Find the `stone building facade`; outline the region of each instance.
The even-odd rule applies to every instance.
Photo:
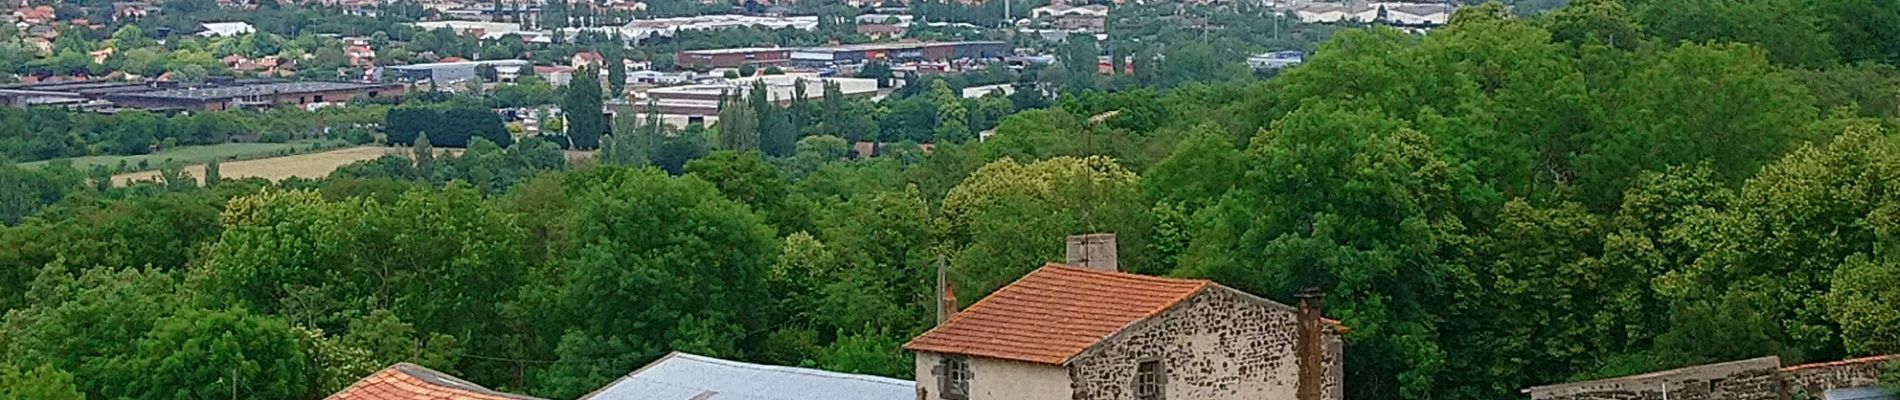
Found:
[[[1313,365],[1313,399],[1343,400],[1343,327],[1334,321],[1302,316],[1302,310],[1206,281],[1149,277],[1051,263],[993,294],[904,346],[916,354],[915,375],[920,400],[1048,399],[1099,400],[1296,400],[1301,391],[1302,365]],[[1302,337],[1313,337],[1315,349],[1302,361]],[[1314,327],[1311,335],[1302,335],[1302,326]]]
[[[1166,370],[1165,399],[1227,399],[1294,400],[1299,378],[1297,309],[1215,284],[1161,314],[1130,326],[1127,330],[1078,355],[1068,365],[1068,376],[1074,389],[1073,400],[1134,400],[1137,364],[1144,360],[1161,360]],[[1338,335],[1326,335],[1321,391],[1326,399],[1343,399],[1343,389],[1338,380],[1344,375],[1340,356],[1344,346]]]
[[[1708,399],[1733,400],[1786,400],[1798,398],[1822,399],[1838,390],[1849,390],[1876,386],[1887,365],[1895,360],[1894,355],[1783,367],[1779,357],[1769,357],[1689,367],[1646,374],[1591,381],[1532,387],[1524,390],[1533,400],[1700,400]]]

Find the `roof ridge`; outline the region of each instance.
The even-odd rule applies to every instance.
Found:
[[[675,354],[680,358],[742,368],[799,374],[803,375],[864,381],[878,383],[895,383],[910,384],[911,382],[887,377],[865,374],[855,374],[811,368],[761,364],[730,360],[676,351]]]
[[[1128,278],[1141,281],[1183,283],[1212,283],[1210,279],[1188,278],[1178,278],[1148,275],[1119,271],[1111,271],[1091,268],[1055,262],[1049,262],[1044,264],[1044,268],[1053,267],[1062,270],[1087,273],[1096,275]]]

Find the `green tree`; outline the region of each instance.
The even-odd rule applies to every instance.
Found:
[[[48,365],[44,365],[31,369],[23,369],[10,364],[0,365],[0,398],[46,400],[82,400],[86,397],[79,392],[74,383],[73,375]]]
[[[563,330],[557,356],[583,366],[552,369],[540,379],[546,392],[567,396],[580,394],[659,354],[659,350],[684,344],[702,350],[726,350],[712,355],[739,358],[745,355],[717,342],[750,343],[759,339],[749,333],[765,331],[765,318],[754,305],[769,300],[761,282],[777,251],[771,228],[740,204],[723,198],[713,185],[692,177],[674,178],[655,170],[606,167],[570,175],[565,186],[576,207],[565,230],[578,245],[553,262],[557,285],[546,315],[557,323],[547,325]],[[614,352],[614,362],[600,362],[595,355],[602,351]],[[640,313],[616,312],[638,308]]]
[[[603,96],[601,92],[599,71],[594,68],[582,68],[575,73],[566,90],[561,106],[566,116],[565,131],[574,149],[589,150],[598,148],[600,135],[607,132],[609,128],[603,109]]]
[[[757,150],[760,145],[759,111],[752,106],[752,102],[747,100],[747,96],[742,91],[738,94],[722,96],[719,119],[715,127],[718,131],[719,149],[741,152]]]
[[[1146,214],[1149,206],[1142,197],[1137,177],[1105,157],[1074,158],[1060,157],[1028,164],[1005,159],[987,164],[948,192],[942,204],[945,225],[951,242],[951,267],[956,274],[960,296],[977,299],[1047,262],[1062,260],[1066,235],[1096,232],[1114,232],[1121,248],[1134,249],[1144,247],[1149,224]],[[1137,252],[1123,252],[1120,261],[1122,270],[1154,273],[1165,269],[1150,264]]]
[[[969,141],[972,135],[967,123],[969,116],[961,97],[942,80],[935,80],[929,95],[931,100],[937,105],[936,126],[934,137],[938,142],[955,143],[961,143]]]
[[[139,340],[136,351],[116,365],[119,370],[113,381],[124,385],[110,391],[126,398],[146,399],[217,398],[236,393],[242,397],[269,398],[293,398],[309,394],[311,385],[308,360],[288,324],[278,318],[252,314],[243,310],[227,311],[186,310],[157,322],[149,333]]]

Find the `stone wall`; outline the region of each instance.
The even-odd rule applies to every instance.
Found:
[[[1165,372],[1164,398],[1171,400],[1294,400],[1298,386],[1297,333],[1296,309],[1224,287],[1212,286],[1152,318],[1139,322],[1072,359],[1068,373],[1073,384],[1073,400],[1133,400],[1136,365],[1143,361],[1161,360]],[[1327,354],[1322,363],[1326,370],[1323,394],[1329,399],[1343,399],[1341,344],[1337,335],[1328,335]]]
[[[1740,400],[1779,400],[1781,395],[1778,379],[1780,364],[1779,357],[1764,357],[1755,359],[1691,367],[1640,375],[1584,382],[1534,387],[1526,390],[1533,400]]]
[[[1830,390],[1876,386],[1888,365],[1893,362],[1900,361],[1900,356],[1880,356],[1833,362],[1801,365],[1781,369],[1781,380],[1789,395],[1805,393],[1816,398]]]

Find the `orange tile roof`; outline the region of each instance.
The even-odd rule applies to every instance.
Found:
[[[409,363],[398,363],[375,373],[330,396],[325,400],[543,400],[538,398],[497,392],[450,375]]]
[[[904,346],[906,350],[969,355],[1044,364],[1060,365],[1092,346],[1130,325],[1155,315],[1211,285],[1211,281],[1153,277],[1126,273],[1108,272],[1050,263],[986,297],[939,326],[919,336]]]

